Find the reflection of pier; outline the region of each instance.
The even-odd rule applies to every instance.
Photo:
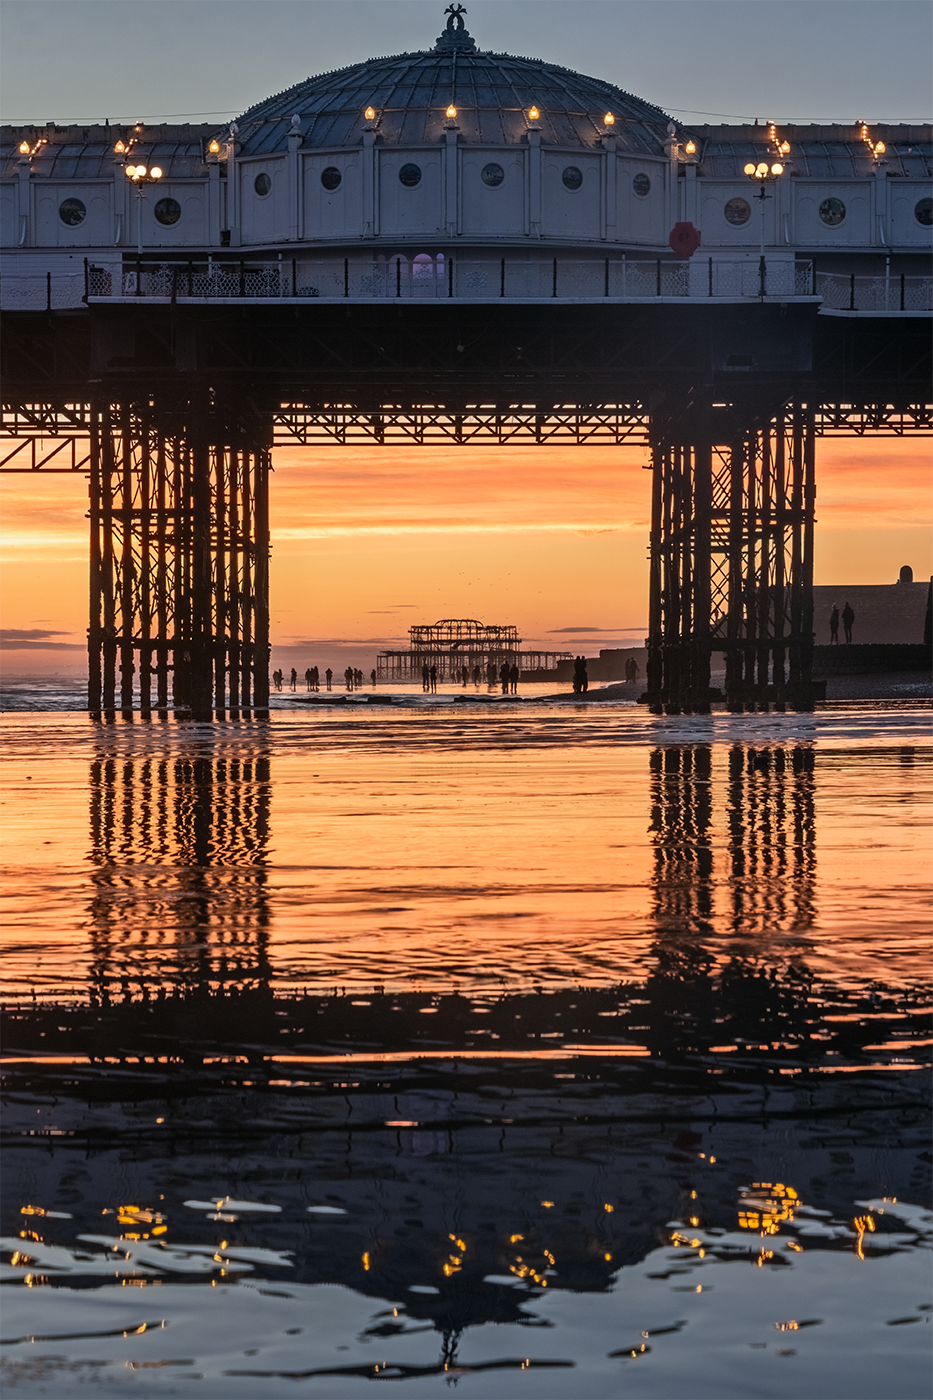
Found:
[[[813,749],[802,745],[733,746],[728,752],[703,744],[657,749],[651,754],[655,919],[661,940],[692,934],[704,939],[724,934],[761,936],[809,928],[813,923],[815,870],[814,837]]]
[[[266,851],[269,833],[269,760],[262,744],[251,747],[213,742],[138,756],[117,743],[102,747],[90,770],[92,856],[96,891],[90,908],[94,962],[90,980],[100,1003],[108,1005],[119,985],[122,1000],[162,998],[194,989],[244,993],[266,982],[268,975],[267,946]]]

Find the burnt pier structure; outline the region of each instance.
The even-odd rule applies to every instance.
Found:
[[[812,594],[816,440],[822,436],[929,434],[932,422],[928,317],[823,315],[818,297],[733,302],[667,299],[648,303],[437,299],[429,303],[240,297],[91,296],[80,311],[4,312],[2,471],[87,473],[90,523],[89,706],[92,712],[175,707],[205,719],[218,712],[263,710],[268,704],[270,471],[274,446],[363,444],[558,445],[580,451],[588,445],[644,444],[650,449],[653,479],[647,695],[653,710],[672,712],[708,710],[712,653],[725,655],[725,699],[733,709],[812,704]]]

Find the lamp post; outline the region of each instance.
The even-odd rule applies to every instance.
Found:
[[[159,166],[146,167],[143,163],[136,165],[128,165],[124,167],[126,176],[132,181],[137,197],[138,255],[140,261],[142,256],[142,206],[144,198],[142,186],[151,183],[156,183],[162,178],[163,172]]]
[[[769,165],[765,160],[756,164],[750,162],[744,166],[744,174],[751,180],[758,182],[760,186],[759,193],[754,197],[759,201],[760,225],[759,295],[763,298],[766,294],[766,267],[764,251],[764,229],[765,201],[773,197],[766,192],[767,183],[778,180],[783,173],[785,167],[779,162]]]

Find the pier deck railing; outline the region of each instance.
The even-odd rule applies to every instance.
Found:
[[[812,261],[701,258],[685,262],[668,259],[473,259],[456,257],[409,261],[405,258],[341,257],[182,261],[146,254],[140,259],[86,261],[83,274],[9,273],[0,279],[0,299],[5,310],[63,310],[84,304],[121,302],[211,304],[288,301],[431,301],[544,303],[549,302],[727,302],[815,300],[825,314],[928,314],[933,308],[933,276],[865,275],[820,272]]]

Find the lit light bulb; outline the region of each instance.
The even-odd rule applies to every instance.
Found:
[[[783,155],[787,155],[790,151],[790,143],[786,140],[780,144],[780,149]]]
[[[115,152],[121,154],[125,152],[126,148],[125,144],[122,140],[118,140],[114,148]]]
[[[150,177],[155,180],[162,178],[163,172],[161,168],[157,166],[153,166],[150,171]]]
[[[535,121],[539,119],[540,114],[539,110],[536,106],[532,106],[528,113],[530,120]]]
[[[21,155],[25,155],[29,154],[30,149],[28,143],[24,140],[19,147],[19,151]]]
[[[604,117],[604,124],[607,126],[611,126],[614,124],[615,120],[614,116],[611,112],[607,112]]]
[[[885,142],[879,141],[876,145],[874,149],[876,155],[885,153],[886,148]]]
[[[781,175],[783,172],[783,165],[780,163],[776,163],[771,166],[771,174],[776,177]]]
[[[220,151],[220,143],[215,139],[210,142],[209,147],[209,152],[212,154],[218,154]]]
[[[147,168],[145,164],[138,164],[135,168],[135,172],[138,179],[147,175]]]
[[[768,173],[768,167],[766,162],[760,162],[757,167],[756,174],[760,177],[765,177]]]
[[[752,177],[756,174],[756,166],[752,163],[747,163],[744,167],[745,176]]]
[[[371,106],[369,106],[365,109],[364,116],[367,121],[373,121],[376,116],[375,109]]]
[[[457,116],[457,108],[452,104],[447,107],[446,115],[449,119],[454,120]]]
[[[695,153],[697,148],[695,143],[693,140],[689,140],[686,144],[685,149],[686,153],[691,155]]]

